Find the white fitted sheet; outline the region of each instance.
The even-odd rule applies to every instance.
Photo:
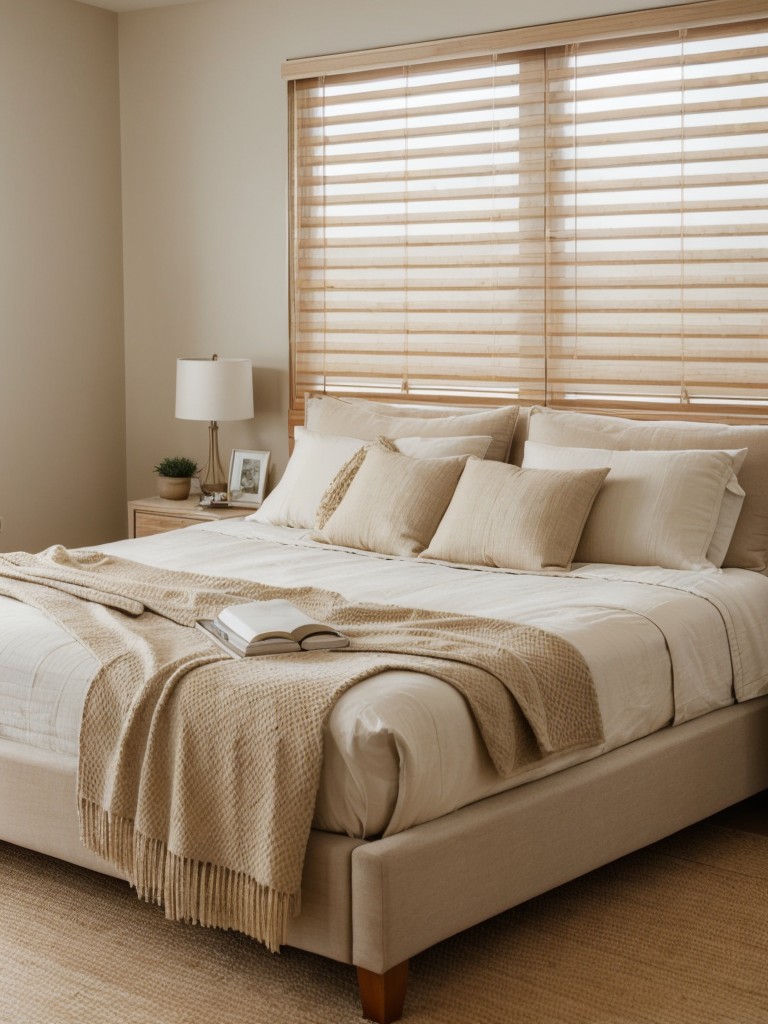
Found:
[[[694,573],[640,567],[584,566],[569,574],[523,574],[369,555],[312,543],[305,532],[232,520],[104,546],[102,550],[157,566],[252,579],[284,586],[312,584],[339,591],[349,599],[480,614],[541,626],[569,639],[586,658],[595,681],[605,728],[605,743],[599,747],[556,755],[508,780],[497,777],[462,697],[446,683],[417,673],[387,672],[357,685],[341,697],[328,721],[323,775],[315,815],[315,827],[360,836],[392,833],[452,811],[470,802],[617,747],[656,730],[732,703],[735,688],[741,700],[768,691],[768,578],[741,570]],[[96,665],[88,652],[35,610],[0,597],[0,736],[51,752],[74,764],[83,702]]]

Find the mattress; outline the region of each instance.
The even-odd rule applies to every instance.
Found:
[[[567,573],[523,573],[380,556],[314,543],[305,532],[239,520],[195,526],[184,530],[102,546],[101,550],[160,567],[257,580],[281,586],[314,585],[336,590],[352,601],[387,602],[428,609],[480,614],[549,629],[573,643],[584,656],[593,675],[604,723],[605,742],[598,747],[556,755],[505,780],[497,777],[463,698],[449,685],[417,672],[385,672],[354,687],[340,698],[327,723],[322,781],[315,813],[315,827],[358,837],[392,834],[488,796],[618,747],[662,728],[768,691],[768,638],[764,625],[768,612],[768,578],[741,569],[692,573],[644,567],[585,565]],[[44,752],[75,771],[82,702],[97,665],[86,649],[35,610],[0,597],[0,737]]]

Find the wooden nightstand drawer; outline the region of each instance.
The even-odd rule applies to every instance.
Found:
[[[249,514],[248,508],[205,509],[199,507],[199,498],[195,497],[180,501],[169,500],[157,497],[143,499],[128,502],[128,527],[129,537],[143,537],[184,528],[197,523],[228,519],[241,518]]]
[[[137,510],[134,515],[134,528],[136,538],[183,528],[191,526],[194,521],[187,517],[148,513]]]

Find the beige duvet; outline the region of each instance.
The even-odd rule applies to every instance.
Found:
[[[72,553],[58,547],[38,555],[0,555],[0,592],[44,611],[94,654],[100,665],[85,702],[80,742],[78,795],[83,843],[125,872],[142,897],[164,904],[168,918],[238,929],[276,949],[285,941],[288,919],[298,908],[301,873],[322,766],[322,732],[333,704],[346,689],[365,678],[396,667],[435,676],[457,689],[468,703],[497,771],[502,777],[546,754],[596,744],[604,738],[597,699],[587,665],[573,646],[548,631],[498,620],[387,606],[349,604],[337,594],[315,588],[278,589],[264,584],[162,570],[100,553]],[[286,597],[307,613],[344,631],[352,640],[348,650],[230,660],[194,628],[196,619],[213,617],[228,603]]]

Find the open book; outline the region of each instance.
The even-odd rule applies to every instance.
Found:
[[[245,656],[296,652],[302,650],[335,649],[348,647],[349,639],[331,626],[316,622],[287,600],[275,599],[264,601],[257,601],[227,607],[214,619],[199,620],[197,626],[227,652],[240,656]]]

